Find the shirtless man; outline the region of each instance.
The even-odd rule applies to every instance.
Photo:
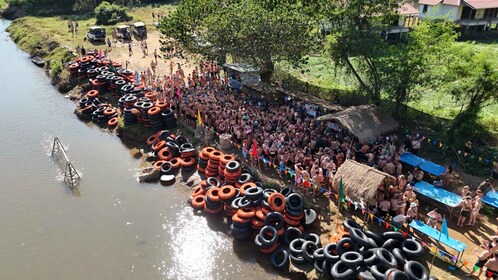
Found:
[[[379,215],[384,218],[386,217],[391,207],[391,204],[389,200],[387,200],[386,196],[383,196],[383,197],[379,204]]]
[[[479,214],[479,212],[482,207],[482,200],[483,194],[479,189],[476,191],[476,195],[474,198],[473,202],[473,206],[471,214],[469,221],[466,225],[469,225],[474,226],[476,222],[476,220]]]
[[[490,258],[484,265],[486,268],[486,279],[491,279],[495,280],[498,279],[498,258],[496,257],[492,257],[494,258]]]
[[[482,252],[478,253],[478,249],[476,248],[475,247],[474,252],[478,258],[477,262],[475,263],[474,268],[477,267],[479,271],[477,278],[480,279],[480,277],[483,271],[483,266],[485,265],[489,258],[492,254],[491,247],[491,243],[490,245],[489,243],[484,245],[483,249],[484,249]],[[476,270],[477,269],[473,269],[468,275],[473,275],[473,274]]]
[[[459,205],[461,208],[460,212],[460,216],[458,220],[457,225],[459,227],[463,227],[464,223],[467,218],[470,218],[470,216],[472,209],[472,198],[469,196],[465,196],[467,197],[463,197],[462,200]]]
[[[395,175],[396,173],[396,168],[395,164],[390,161],[384,166],[383,171],[391,175]]]

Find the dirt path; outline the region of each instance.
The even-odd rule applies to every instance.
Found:
[[[175,71],[177,67],[178,62],[186,74],[191,72],[198,65],[198,61],[192,58],[188,58],[184,59],[176,57],[169,59],[162,59],[163,55],[160,50],[161,45],[160,42],[160,33],[156,30],[150,30],[146,40],[148,48],[148,55],[144,57],[140,46],[140,42],[133,38],[131,41],[133,54],[129,57],[128,45],[127,41],[123,43],[119,42],[112,44],[112,48],[108,53],[108,55],[113,61],[118,62],[125,66],[127,61],[129,62],[128,69],[135,71],[144,71],[151,67],[151,63],[154,59],[154,50],[156,49],[160,57],[158,60],[157,70],[159,75],[170,74],[170,62],[173,61]],[[105,45],[94,45],[91,47],[104,50]]]

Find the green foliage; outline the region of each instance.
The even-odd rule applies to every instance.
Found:
[[[360,0],[354,0],[350,1],[323,1],[324,5],[319,12],[324,16],[324,22],[330,23],[330,34],[326,37],[325,50],[325,54],[333,60],[338,66],[346,67],[349,71],[358,81],[361,87],[367,94],[374,103],[379,103],[381,94],[382,78],[379,67],[380,59],[383,57],[388,49],[387,44],[380,35],[381,31],[386,29],[390,24],[396,15],[395,9],[399,4],[394,0],[366,1]],[[355,58],[356,63],[351,62]]]
[[[160,29],[164,35],[174,38],[190,51],[219,55],[223,56],[230,55],[238,60],[248,62],[260,67],[263,80],[269,80],[273,72],[275,62],[284,60],[294,63],[299,63],[301,59],[311,48],[313,44],[312,27],[312,19],[301,12],[303,7],[302,1],[268,0],[237,0],[231,1],[209,0],[186,0],[181,1],[176,11],[165,19],[161,24]]]
[[[389,46],[387,54],[381,60],[380,66],[383,77],[382,86],[383,91],[386,92],[389,100],[395,103],[394,111],[397,115],[401,104],[411,99],[419,98],[420,91],[416,90],[417,86],[423,84],[432,79],[430,70],[441,61],[446,52],[454,43],[457,37],[453,23],[448,21],[422,21],[419,25],[415,26],[413,30],[408,34],[408,38],[393,45]]]
[[[464,105],[468,111],[475,111],[477,114],[484,106],[498,101],[498,73],[492,62],[497,59],[488,52],[474,50],[470,45],[466,46],[455,46],[448,50],[447,62],[442,72],[443,78],[446,82],[443,89],[453,95],[456,100]]]
[[[121,21],[128,21],[132,18],[126,13],[126,7],[114,4],[110,4],[110,3],[106,1],[102,1],[95,9],[96,24],[101,24],[106,25],[115,24]]]

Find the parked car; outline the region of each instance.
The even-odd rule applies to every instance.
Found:
[[[106,33],[104,28],[99,26],[92,26],[94,27],[90,27],[88,33],[87,32],[87,37],[89,41],[101,41],[105,42],[106,37]]]
[[[131,39],[131,31],[129,26],[127,25],[121,25],[116,27],[116,35],[117,39]]]
[[[142,22],[135,22],[132,27],[133,32],[135,33],[137,37],[142,38],[146,37],[147,36],[147,32],[146,25]]]

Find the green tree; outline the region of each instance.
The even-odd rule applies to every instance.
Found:
[[[481,51],[476,51],[472,45],[454,45],[448,52],[447,60],[441,73],[441,79],[444,83],[441,89],[450,93],[458,102],[462,104],[462,110],[454,119],[451,126],[448,131],[447,137],[450,142],[458,145],[462,145],[464,141],[482,133],[483,127],[478,123],[479,113],[482,108],[498,101],[498,72],[493,63],[496,58],[489,52],[485,50]]]
[[[392,24],[397,19],[396,9],[398,5],[397,1],[393,0],[366,1],[362,0],[340,1],[341,0],[328,1],[324,0],[320,8],[321,17],[324,21],[329,23],[331,29],[326,41],[325,50],[325,54],[334,60],[339,67],[346,67],[354,76],[358,81],[361,87],[367,94],[374,103],[379,103],[381,94],[382,84],[382,76],[379,65],[381,59],[386,55],[389,48],[387,43],[381,35],[382,31]]]
[[[382,58],[381,64],[383,76],[383,90],[387,95],[390,100],[394,102],[394,111],[395,115],[399,113],[400,105],[405,102],[411,97],[414,98],[417,93],[414,89],[419,85],[427,84],[431,79],[431,72],[437,71],[447,51],[455,42],[457,34],[454,30],[454,25],[452,22],[443,20],[435,21],[424,20],[418,25],[408,34],[408,38],[390,46],[387,55]]]
[[[303,1],[281,0],[234,0],[230,1],[216,0],[204,0],[198,1],[189,0],[181,1],[176,11],[161,23],[160,30],[166,36],[176,39],[189,51],[208,53],[215,53],[223,56],[228,54],[240,60],[259,66],[261,79],[269,82],[274,70],[274,62],[284,60],[298,64],[303,56],[308,53],[313,45],[313,24],[310,17],[303,12],[307,6]]]

